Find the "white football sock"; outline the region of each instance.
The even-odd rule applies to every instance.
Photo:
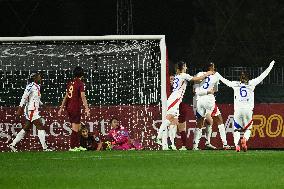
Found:
[[[224,124],[220,124],[219,126],[218,124],[218,127],[221,139],[224,146],[228,145],[227,144],[226,133]]]
[[[202,135],[202,129],[200,128],[195,128],[194,138],[194,142],[193,146],[196,147],[198,147],[200,139]]]
[[[211,140],[212,130],[212,126],[211,125],[207,125],[206,128],[206,132],[205,136],[206,140],[206,144],[210,144]]]
[[[248,141],[250,137],[251,133],[251,131],[252,130],[248,129],[244,132],[244,136],[243,137]]]
[[[23,128],[16,136],[16,137],[11,144],[13,146],[14,146],[22,139],[23,139],[26,133],[26,132]]]
[[[235,130],[233,135],[234,139],[234,143],[236,147],[237,146],[239,145],[240,136],[240,132],[236,131]]]
[[[47,146],[45,142],[45,131],[43,130],[38,130],[38,136],[43,149],[46,149],[47,147]]]
[[[167,150],[168,148],[168,129],[166,129],[166,130],[162,132],[162,148],[163,150]]]
[[[169,120],[165,119],[162,123],[158,131],[158,133],[157,138],[160,139],[162,138],[162,135],[163,131],[166,131],[168,126],[169,126],[171,122]]]
[[[175,139],[177,130],[177,126],[175,125],[170,125],[169,128],[169,134],[170,140],[172,144],[171,145],[175,146]]]

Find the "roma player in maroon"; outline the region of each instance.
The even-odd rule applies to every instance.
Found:
[[[73,70],[74,79],[68,83],[67,87],[67,91],[65,96],[60,107],[58,114],[60,116],[65,105],[65,108],[69,117],[71,123],[72,131],[70,139],[70,147],[71,147],[70,151],[77,151],[77,149],[80,145],[80,139],[79,130],[81,126],[81,110],[82,104],[85,108],[85,113],[88,117],[90,116],[90,112],[86,98],[85,93],[85,86],[83,82],[82,81],[83,75],[84,77],[84,72],[83,68],[78,66]]]

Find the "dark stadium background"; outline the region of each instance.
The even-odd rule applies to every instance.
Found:
[[[165,35],[167,46],[171,73],[173,69],[173,64],[180,59],[187,62],[193,67],[199,69],[208,61],[216,62],[218,68],[231,67],[266,67],[273,58],[277,63],[276,67],[283,67],[284,52],[284,3],[280,0],[241,0],[221,1],[215,0],[211,1],[203,0],[131,0],[132,10],[132,31],[128,34],[141,35]],[[123,2],[123,0],[107,0],[103,1],[85,0],[55,1],[33,0],[28,1],[20,0],[0,0],[0,21],[1,27],[0,36],[4,37],[11,36],[68,36],[72,35],[87,36],[113,35],[118,34],[117,27],[117,2]],[[270,82],[257,88],[257,102],[283,102],[283,69],[271,75],[274,84]],[[232,90],[224,90],[220,91],[227,94],[222,96],[222,102],[232,102]],[[272,92],[267,93],[267,87]]]
[[[237,188],[263,189],[272,188],[284,188],[284,127],[283,123],[284,111],[284,0],[55,0],[0,0],[0,37],[49,36],[99,36],[120,34],[117,29],[117,2],[131,2],[132,12],[132,31],[127,34],[142,35],[165,35],[171,72],[176,61],[183,60],[189,64],[189,73],[194,74],[210,61],[214,61],[220,73],[229,80],[236,79],[242,69],[248,70],[255,77],[262,73],[272,60],[276,61],[274,68],[263,82],[256,87],[255,94],[254,124],[251,137],[248,143],[249,151],[237,153],[233,150],[167,151],[157,151],[161,148],[154,142],[161,119],[160,102],[135,104],[116,103],[117,97],[107,91],[99,92],[95,87],[99,86],[103,89],[109,87],[113,78],[124,84],[117,87],[117,91],[122,88],[123,94],[119,99],[127,99],[123,95],[144,99],[133,94],[133,88],[141,90],[146,94],[152,94],[149,85],[153,83],[145,80],[143,88],[125,84],[124,81],[134,83],[134,77],[152,79],[158,75],[145,69],[133,69],[119,80],[104,69],[100,71],[88,69],[87,73],[95,73],[100,76],[86,74],[87,97],[91,107],[91,118],[81,120],[90,128],[90,132],[98,130],[103,134],[110,128],[109,121],[114,115],[120,120],[120,124],[128,128],[133,138],[143,141],[146,150],[136,151],[66,152],[70,147],[69,121],[67,116],[57,116],[58,106],[64,94],[66,81],[73,76],[70,63],[85,62],[84,56],[69,56],[65,59],[71,61],[61,65],[61,58],[47,56],[49,65],[45,70],[42,90],[43,96],[42,101],[49,106],[40,114],[46,119],[47,144],[57,152],[43,152],[37,136],[36,127],[16,146],[20,153],[12,153],[7,146],[20,130],[25,120],[15,116],[16,108],[19,104],[29,73],[30,66],[37,70],[32,62],[37,62],[39,66],[45,67],[42,60],[29,61],[36,56],[18,56],[13,53],[6,57],[1,54],[19,43],[5,45],[0,41],[0,135],[0,185],[1,189],[26,188],[31,189],[98,188],[102,189],[151,188],[159,189],[188,188],[210,189]],[[233,145],[233,90],[220,84],[220,91],[217,95],[217,102],[222,114],[226,128],[229,145]],[[190,113],[187,125],[187,148],[192,149],[193,133],[195,126],[192,108],[188,107]],[[217,127],[214,123],[211,143],[223,150]],[[104,94],[110,94],[116,105],[103,104],[94,97],[96,95],[105,100]],[[192,97],[192,87],[188,87],[184,101],[190,105]],[[41,47],[30,45],[26,48],[19,48],[21,53],[36,47],[41,50],[46,43],[40,43]],[[50,68],[57,58],[58,65],[70,66],[70,70],[63,66]],[[145,71],[146,77],[133,74],[133,73]],[[62,49],[57,48],[58,53],[66,50],[64,44]],[[94,78],[91,83],[87,77]],[[205,139],[200,146],[203,149]],[[150,54],[154,55],[158,48]],[[160,64],[155,57],[154,62]],[[93,61],[89,61],[89,65],[93,65]],[[177,141],[177,147],[182,144]],[[67,51],[70,46],[66,45]]]

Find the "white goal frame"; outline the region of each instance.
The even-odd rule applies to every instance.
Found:
[[[160,47],[161,57],[160,61],[161,67],[161,93],[162,115],[162,119],[164,120],[166,116],[167,107],[166,80],[167,74],[166,76],[167,70],[167,60],[166,53],[167,49],[166,48],[165,35],[108,35],[104,36],[39,36],[17,37],[0,37],[0,41],[3,42],[13,42],[38,41],[83,41],[104,40],[160,40]]]

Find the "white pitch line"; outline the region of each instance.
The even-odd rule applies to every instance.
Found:
[[[247,153],[249,152],[244,153],[242,152],[238,153],[231,151],[229,151],[234,153],[226,153],[225,151],[221,151],[221,153],[218,153],[218,151],[214,151],[214,153],[206,153],[209,151],[196,151],[198,152],[192,151],[187,151],[189,152],[175,153],[167,152],[163,153],[161,152],[145,154],[141,154],[137,153],[133,154],[108,154],[100,155],[82,156],[62,157],[47,157],[41,158],[39,159],[50,160],[66,160],[87,159],[97,159],[101,160],[116,159],[124,159],[131,158],[138,159],[155,158],[174,157],[179,159],[182,158],[191,158],[193,154],[195,156],[199,155],[201,157],[207,157],[212,156],[210,157],[219,156],[228,156],[233,157],[241,155],[246,156],[258,156],[261,154],[271,154],[264,151],[259,151],[256,153]],[[13,159],[15,160],[26,161],[30,161],[33,159],[31,158],[18,158],[20,159]],[[40,157],[36,157],[37,160]],[[74,152],[77,153],[79,152]]]

